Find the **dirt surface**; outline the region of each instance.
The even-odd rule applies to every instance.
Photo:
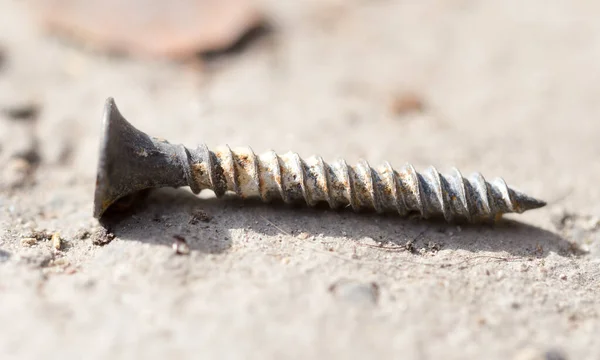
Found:
[[[235,51],[205,57],[202,68],[188,64],[107,56],[41,33],[22,0],[0,0],[0,295],[0,349],[3,359],[268,358],[563,359],[600,359],[600,186],[600,121],[600,70],[600,5],[587,1],[288,1],[266,1],[262,4],[273,29]],[[490,226],[460,226],[396,217],[245,202],[231,198],[216,201],[209,192],[197,197],[186,189],[156,190],[130,211],[101,228],[91,216],[102,106],[107,96],[114,96],[123,114],[141,130],[179,144],[250,145],[256,150],[297,151],[302,157],[316,153],[331,161],[343,155],[351,164],[363,157],[373,164],[386,160],[397,166],[409,161],[420,171],[430,164],[445,172],[455,165],[467,174],[478,170],[488,177],[503,176],[508,184],[549,202],[548,206]],[[410,102],[395,100],[400,94],[416,94]],[[397,102],[421,104],[400,111]]]

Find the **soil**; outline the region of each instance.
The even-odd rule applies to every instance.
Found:
[[[333,1],[261,1],[270,28],[237,50],[198,58],[196,63],[109,55],[42,32],[25,1],[0,0],[0,231],[0,351],[4,358],[110,359],[154,358],[335,359],[349,358],[408,359],[600,359],[600,141],[600,86],[600,3],[578,1]],[[466,174],[479,171],[490,179],[501,175],[509,185],[549,202],[548,206],[489,225],[453,225],[419,219],[244,201],[233,198],[217,199],[209,192],[194,196],[187,188],[154,190],[135,207],[100,226],[92,214],[102,108],[108,96],[114,97],[123,115],[138,128],[154,136],[190,146],[249,145],[255,150],[297,151],[302,157],[317,154],[330,161],[343,156],[351,164],[364,157],[373,165],[386,160],[398,167],[409,161],[420,171],[431,165],[446,173],[454,165]],[[389,105],[400,94],[416,94],[412,100]],[[58,246],[51,236],[61,234]]]

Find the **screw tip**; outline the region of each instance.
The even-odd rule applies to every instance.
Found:
[[[111,95],[109,98],[108,96],[105,102],[106,106],[110,105],[114,105],[115,103],[114,99]]]
[[[545,201],[534,198],[518,191],[514,191],[514,202],[516,206],[516,212],[521,213],[528,210],[538,209],[547,205]]]

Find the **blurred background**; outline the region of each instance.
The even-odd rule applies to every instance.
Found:
[[[466,172],[481,171],[489,176],[499,176],[550,199],[580,186],[577,181],[599,172],[598,162],[577,163],[573,146],[579,157],[597,155],[596,124],[600,51],[599,31],[593,2],[451,1],[334,0],[272,1],[245,0],[111,1],[44,0],[36,1],[2,1],[0,40],[2,55],[0,90],[3,123],[22,117],[32,130],[40,165],[66,162],[82,176],[92,176],[103,99],[113,95],[127,118],[141,129],[174,142],[242,145],[249,144],[258,152],[272,148],[278,151],[295,150],[305,157],[316,152],[330,160],[344,155],[351,162],[363,156],[373,163],[387,159],[398,166],[409,160],[419,167],[434,164],[443,170],[454,164]],[[551,177],[553,189],[543,189]]]
[[[0,104],[2,108],[3,138],[13,131],[30,133],[24,159],[37,165],[69,165],[81,177],[91,180],[103,100],[113,95],[127,118],[145,132],[190,145],[195,143],[249,145],[259,152],[272,148],[278,151],[295,150],[305,157],[316,152],[329,160],[345,155],[351,162],[363,156],[373,163],[387,159],[397,165],[412,161],[418,168],[433,164],[445,171],[449,165],[494,176],[500,175],[549,200],[585,186],[576,182],[599,172],[598,162],[579,161],[573,156],[592,159],[598,154],[596,117],[600,72],[595,71],[600,55],[599,28],[593,3],[585,1],[516,2],[353,0],[260,1],[256,0],[100,1],[55,0],[25,1],[2,0],[0,39],[2,66],[0,74]],[[18,160],[16,173],[29,166]],[[5,162],[16,154],[2,153]],[[553,189],[543,188],[551,177]],[[19,124],[4,124],[16,119]]]
[[[292,150],[304,157],[319,153],[328,162],[344,156],[350,164],[363,157],[374,165],[386,160],[398,167],[410,161],[419,171],[432,164],[444,173],[456,165],[465,175],[478,170],[490,179],[500,175],[512,186],[551,203],[548,207],[522,215],[518,219],[549,231],[561,231],[565,217],[554,220],[553,212],[585,214],[585,230],[569,229],[582,245],[597,228],[600,211],[600,151],[598,115],[600,111],[600,3],[583,0],[478,1],[464,0],[129,0],[0,0],[0,205],[4,228],[13,230],[32,222],[39,227],[63,229],[68,234],[90,223],[102,108],[106,98],[112,95],[124,116],[141,130],[174,143],[241,146],[249,145],[258,153],[271,149],[282,153]],[[82,251],[83,264],[93,253]]]

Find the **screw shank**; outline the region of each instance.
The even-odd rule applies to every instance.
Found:
[[[249,148],[218,147],[214,152],[202,145],[190,159],[190,167],[195,189],[214,189],[219,197],[227,191],[233,192],[244,198],[258,198],[265,202],[280,199],[287,203],[303,202],[311,206],[325,201],[333,208],[350,206],[354,211],[373,210],[379,213],[396,212],[403,216],[415,212],[426,218],[442,217],[448,221],[469,221],[473,222],[492,220],[506,213],[522,211],[521,201],[523,195],[507,187],[501,178],[488,183],[478,172],[465,179],[456,169],[451,175],[441,175],[433,166],[420,174],[408,163],[397,172],[387,163],[374,170],[365,160],[354,166],[349,166],[342,160],[330,164],[315,156],[303,160],[295,152],[278,155],[272,151],[257,155]],[[537,202],[535,206],[539,207],[543,203]]]

